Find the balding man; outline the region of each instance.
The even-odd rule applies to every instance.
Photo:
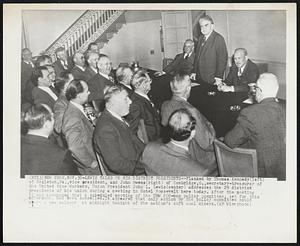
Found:
[[[142,175],[145,173],[143,165],[139,160],[141,154],[144,148],[144,144],[140,141],[136,135],[132,133],[127,122],[122,118],[129,113],[129,109],[131,102],[125,89],[119,86],[110,86],[105,93],[106,108],[101,114],[96,124],[93,138],[95,151],[103,158],[107,173],[110,175]]]
[[[117,68],[116,73],[116,77],[118,84],[124,88],[128,92],[129,96],[130,97],[133,92],[131,85],[131,81],[133,74],[132,70],[128,65],[126,66],[121,66]]]
[[[268,177],[277,178],[280,180],[285,180],[286,176],[286,145],[285,141],[286,137],[286,116],[285,107],[279,103],[276,97],[279,87],[277,78],[274,74],[268,73],[264,73],[258,78],[256,85],[256,93],[255,97],[258,103],[250,106],[242,110],[237,120],[238,121],[235,127],[226,135],[224,140],[226,144],[232,148],[237,147],[253,148],[257,150],[258,164],[258,173],[259,177]]]
[[[94,76],[98,73],[97,63],[99,59],[99,54],[94,52],[89,52],[86,57],[86,60],[88,65],[85,70],[85,75],[84,75],[86,78],[86,82],[87,82]]]
[[[146,174],[150,176],[204,176],[208,174],[208,171],[204,169],[200,163],[192,159],[189,149],[190,142],[194,137],[196,132],[195,129],[196,121],[187,109],[179,109],[172,113],[168,122],[168,136],[170,140],[168,143],[164,144],[160,142],[153,142],[148,144],[143,152],[141,161],[145,166]]]
[[[110,86],[114,85],[110,76],[111,68],[111,63],[109,58],[105,55],[100,55],[99,59],[97,63],[98,70],[99,72],[91,78],[88,82],[89,90],[90,88],[89,102],[92,102],[94,107],[97,112],[103,111],[104,107],[104,89],[106,86]]]
[[[155,74],[159,76],[166,73],[169,74],[174,75],[180,72],[183,73],[189,74],[191,73],[193,69],[195,56],[194,51],[194,44],[193,40],[189,39],[187,39],[184,44],[183,49],[183,53],[177,54],[172,62],[165,68],[164,68],[162,72],[158,72]]]
[[[170,83],[171,91],[172,89],[173,97],[169,100],[164,102],[161,109],[162,121],[162,125],[167,126],[170,115],[176,110],[183,108],[187,109],[192,115],[196,121],[196,133],[195,137],[191,141],[189,147],[191,153],[194,159],[201,163],[206,168],[211,171],[210,175],[214,175],[212,173],[216,171],[217,167],[214,153],[213,142],[215,138],[215,131],[211,123],[194,107],[187,101],[190,95],[191,83],[189,75],[185,74],[177,74],[174,78]]]
[[[259,71],[257,65],[251,61],[248,57],[248,53],[246,49],[244,48],[237,48],[235,51],[233,56],[234,62],[231,67],[228,75],[224,83],[218,86],[218,90],[225,92],[248,92],[249,88],[248,84],[252,83],[256,83],[257,80],[259,76]]]
[[[85,73],[85,59],[83,54],[79,52],[78,52],[74,54],[73,58],[74,66],[71,72],[75,80],[76,79],[82,80],[86,82],[87,82],[88,78]]]

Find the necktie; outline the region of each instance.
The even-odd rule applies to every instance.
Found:
[[[122,120],[124,124],[126,124],[129,128],[129,123],[122,117],[121,118]]]
[[[90,106],[85,106],[84,104],[84,110],[85,114],[90,122],[91,122],[91,123],[95,128],[95,125],[94,120],[96,119],[96,115],[92,112],[91,112],[86,109]]]
[[[242,75],[242,71],[241,68],[238,68],[238,76],[240,77]]]
[[[113,77],[109,76],[109,80],[113,83],[114,83],[114,81]]]

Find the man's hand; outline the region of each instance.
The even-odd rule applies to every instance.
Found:
[[[232,86],[224,85],[220,85],[219,87],[218,85],[218,90],[224,92],[234,92],[234,87]]]
[[[215,78],[214,86],[215,85],[217,85],[218,86],[224,82],[221,81],[223,80],[219,78]]]
[[[166,74],[164,71],[157,71],[159,72],[155,72],[154,75],[154,76],[158,77],[163,75]]]
[[[94,168],[98,167],[98,162],[96,160],[92,162],[91,167],[92,169],[96,169]]]
[[[190,79],[193,80],[197,79],[196,78],[196,73],[191,73],[190,75]]]

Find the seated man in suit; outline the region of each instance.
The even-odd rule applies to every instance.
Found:
[[[106,108],[101,114],[97,122],[93,138],[95,150],[103,159],[108,175],[144,175],[145,171],[143,166],[139,159],[144,147],[144,145],[130,129],[127,122],[122,118],[129,113],[129,108],[131,101],[128,96],[128,94],[124,88],[116,85],[108,88],[105,93]]]
[[[94,76],[98,73],[97,63],[99,59],[99,54],[97,53],[91,52],[86,56],[86,60],[88,65],[85,70],[84,75],[86,79],[86,83],[87,82]]]
[[[22,125],[26,126],[27,134],[21,138],[21,177],[28,175],[77,175],[79,174],[76,167],[71,158],[70,154],[62,149],[58,146],[50,142],[48,138],[51,133],[52,134],[54,121],[51,109],[47,105],[39,104],[31,107],[24,115]]]
[[[103,111],[104,107],[104,89],[106,86],[110,86],[114,85],[113,79],[109,75],[111,71],[111,63],[109,58],[105,55],[101,55],[97,63],[98,70],[99,72],[91,78],[88,82],[88,84],[90,92],[89,98],[89,102],[93,102],[92,103],[96,111],[99,112]]]
[[[191,73],[193,69],[195,56],[194,51],[194,44],[193,40],[189,39],[187,39],[184,44],[183,49],[183,53],[177,54],[173,61],[165,68],[164,68],[162,72],[156,72],[155,75],[160,76],[166,73],[170,74],[174,76],[176,74],[180,72],[182,73],[191,74]]]
[[[56,76],[56,78],[60,76],[60,73],[67,70],[67,71],[71,71],[71,70],[73,67],[73,63],[71,58],[67,56],[65,49],[62,47],[60,47],[56,49],[55,52],[57,59],[53,64]]]
[[[119,66],[116,71],[116,77],[118,84],[124,88],[128,92],[129,96],[130,97],[133,92],[131,85],[130,85],[133,74],[132,69],[128,66]]]
[[[274,74],[268,73],[264,73],[258,78],[256,85],[256,93],[255,97],[258,103],[245,108],[240,113],[236,125],[231,131],[227,133],[224,140],[227,145],[232,148],[237,147],[253,148],[257,150],[258,168],[258,177],[269,177],[276,178],[280,180],[286,180],[286,113],[285,106],[281,105],[276,98],[279,86],[277,78]]]
[[[190,141],[189,149],[193,159],[197,161],[203,165],[203,167],[211,171],[210,175],[215,175],[212,173],[216,172],[217,168],[215,156],[214,151],[213,142],[215,138],[215,131],[211,123],[194,107],[186,100],[190,97],[191,83],[189,75],[185,74],[177,74],[174,78],[170,83],[171,89],[174,96],[169,100],[164,102],[162,106],[161,112],[162,118],[162,125],[165,126],[168,124],[168,120],[170,116],[175,110],[183,108],[187,109],[192,115],[196,120],[196,134],[194,138]]]
[[[33,83],[32,82],[32,77],[34,69],[35,66],[34,66],[32,58],[32,54],[30,50],[28,48],[24,48],[22,51],[21,73],[21,104],[23,109],[25,110],[29,108],[32,103],[32,98],[31,94],[34,87]]]
[[[82,105],[86,103],[89,95],[89,90],[87,85],[84,81],[76,80],[72,80],[69,84],[66,90],[66,97],[69,102],[63,117],[62,131],[66,138],[68,146],[72,153],[76,161],[78,168],[79,172],[83,175],[94,175],[101,174],[99,166],[94,152],[92,143],[92,139],[94,128],[87,115],[86,114]]]
[[[47,67],[45,66],[41,66],[43,67],[38,67],[34,70],[33,79],[33,80],[37,86],[33,88],[32,93],[34,104],[42,104],[40,103],[46,104],[52,109],[53,109],[55,101],[57,100],[57,95],[49,88],[52,84],[52,82],[50,78],[51,76],[49,71]]]
[[[257,80],[259,76],[259,71],[257,65],[250,60],[247,55],[247,50],[243,48],[239,48],[235,50],[233,58],[234,58],[234,64],[230,67],[230,71],[226,79],[225,78],[225,83],[223,83],[218,86],[218,90],[220,91],[227,92],[248,92],[249,90],[248,84],[252,83],[256,83]]]
[[[138,71],[134,73],[131,83],[134,89],[134,93],[132,93],[130,98],[132,102],[130,106],[130,110],[126,118],[134,134],[138,134],[138,129],[141,118],[144,120],[146,131],[149,141],[153,141],[157,140],[160,136],[160,128],[161,130],[160,121],[160,117],[158,112],[151,101],[147,95],[151,88],[151,83],[152,81],[146,71],[142,70],[138,70]]]
[[[170,140],[169,142],[165,144],[158,142],[153,142],[148,144],[143,152],[141,161],[145,166],[146,174],[150,176],[207,176],[209,173],[202,165],[193,159],[189,151],[190,141],[195,137],[195,127],[196,121],[187,109],[179,109],[172,113],[168,122],[168,133]]]
[[[74,54],[73,58],[74,66],[71,72],[75,80],[76,79],[82,80],[86,82],[87,82],[88,78],[86,77],[85,70],[85,59],[83,54],[79,52],[78,52]]]

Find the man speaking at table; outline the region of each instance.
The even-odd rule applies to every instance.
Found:
[[[249,88],[248,84],[252,83],[256,83],[257,80],[259,76],[259,70],[256,64],[251,61],[248,57],[248,53],[246,49],[244,48],[237,48],[234,53],[234,62],[230,69],[230,71],[226,79],[225,78],[225,83],[223,83],[218,86],[218,90],[220,91],[227,92],[248,92]]]
[[[276,98],[279,86],[277,78],[274,74],[268,73],[264,73],[258,78],[256,85],[256,94],[255,96],[258,103],[243,109],[238,117],[236,126],[228,133],[226,135],[224,140],[227,145],[232,148],[240,146],[241,147],[256,149],[258,161],[258,177],[270,177],[277,178],[280,180],[285,180],[286,166],[286,116],[285,107],[278,102]]]
[[[191,74],[191,79],[195,79],[199,83],[205,82],[206,83],[219,85],[222,81],[227,62],[228,56],[227,50],[224,38],[218,33],[214,29],[214,23],[212,18],[208,15],[203,15],[205,16],[200,17],[199,22],[202,34],[200,35],[195,54],[194,71],[195,73]]]

